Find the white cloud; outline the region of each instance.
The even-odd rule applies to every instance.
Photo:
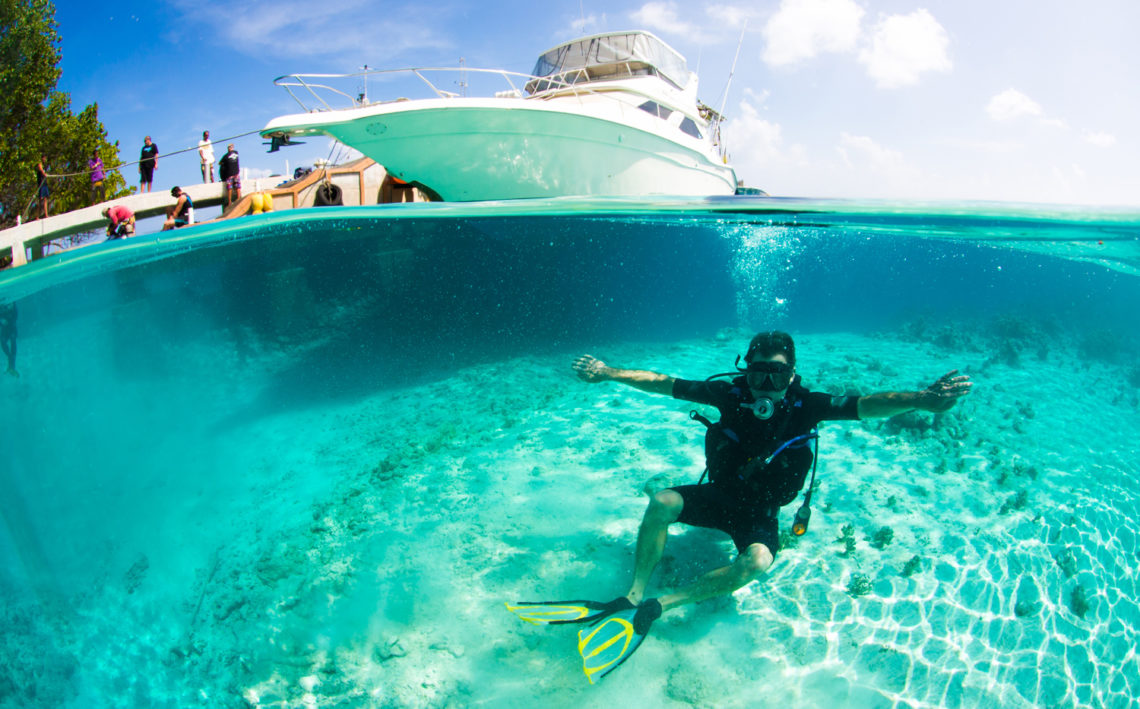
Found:
[[[990,118],[997,121],[1006,122],[1027,116],[1038,117],[1043,115],[1043,110],[1037,102],[1018,90],[1010,88],[992,97],[986,107],[986,111]]]
[[[743,108],[747,105],[749,109],[755,112],[754,106],[765,106],[772,93],[767,88],[758,92],[750,87],[744,87],[743,92],[747,99],[741,103],[742,112],[747,109]]]
[[[877,173],[886,174],[896,177],[900,177],[913,172],[906,162],[901,152],[880,145],[869,137],[850,134],[842,131],[838,150],[845,163],[850,167],[862,165]]]
[[[950,138],[938,142],[957,152],[962,150],[981,153],[1014,153],[1024,149],[1024,144],[1018,141],[1002,140],[990,140],[966,138]]]
[[[770,169],[771,164],[783,158],[783,146],[782,129],[780,125],[762,118],[756,108],[750,103],[742,101],[738,108],[739,116],[732,121],[731,139],[734,150],[746,162],[760,165]]]
[[[1115,135],[1109,133],[1099,132],[1087,132],[1084,136],[1084,140],[1088,143],[1100,148],[1109,148],[1114,146],[1117,141]]]
[[[1024,119],[1034,119],[1037,124],[1051,128],[1067,130],[1069,126],[1065,120],[1046,115],[1041,105],[1020,91],[1010,88],[992,97],[988,103],[985,110],[991,119],[1000,122],[1012,122]]]
[[[724,134],[732,163],[738,177],[751,187],[759,187],[773,193],[788,194],[800,180],[796,177],[806,172],[810,172],[812,167],[801,145],[787,143],[781,124],[763,117],[760,110],[752,100],[742,100],[737,106],[734,114],[725,125]],[[746,92],[755,100],[762,104],[765,97]]]
[[[763,30],[765,45],[762,56],[767,64],[777,66],[793,64],[815,56],[823,52],[845,52],[854,50],[860,33],[860,23],[865,11],[853,0],[782,0],[779,9],[769,20]]]
[[[757,14],[756,10],[748,7],[725,5],[712,5],[707,8],[707,12],[710,18],[722,29],[735,29],[740,27],[746,22],[754,18]]]
[[[916,84],[923,73],[932,72],[948,72],[953,68],[949,55],[949,36],[940,23],[926,9],[920,9],[906,15],[891,15],[883,18],[876,24],[871,37],[870,46],[860,52],[860,61],[866,66],[868,73],[880,88],[895,88]]]
[[[648,2],[630,15],[637,25],[664,32],[682,35],[691,34],[694,28],[688,23],[683,21],[678,17],[675,3],[655,2]]]
[[[351,57],[353,61],[380,61],[411,48],[448,48],[450,44],[436,34],[415,10],[378,13],[374,4],[368,0],[345,0],[335,3],[311,2],[307,0],[279,0],[270,11],[257,3],[234,3],[221,0],[174,0],[173,6],[182,13],[182,26],[205,25],[208,32],[236,51],[259,57]],[[178,35],[197,36],[196,32],[181,31]]]
[[[583,35],[600,27],[599,21],[596,15],[592,14],[585,16],[579,16],[574,18],[570,23],[575,35]]]
[[[242,178],[243,181],[247,181],[255,179],[267,178],[275,174],[273,170],[264,168],[241,168],[243,173]]]

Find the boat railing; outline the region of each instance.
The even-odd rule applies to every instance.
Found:
[[[376,79],[385,84],[393,83],[402,78],[415,77],[438,98],[454,98],[466,95],[471,78],[496,77],[501,78],[500,89],[493,92],[498,96],[506,95],[523,97],[526,84],[540,77],[504,70],[463,67],[412,67],[400,69],[371,70],[342,74],[292,74],[279,77],[273,81],[275,85],[283,87],[305,112],[335,111],[344,108],[357,108],[404,99],[375,101],[368,99],[368,79]],[[436,74],[458,75],[459,79],[452,84],[459,90],[453,91],[441,88],[439,79],[433,80]],[[342,86],[345,81],[358,81],[355,94],[350,93],[334,84]],[[339,106],[331,105],[325,96],[336,96],[344,100],[332,99],[336,102],[348,104]],[[561,87],[566,82],[558,82]],[[309,98],[307,102],[302,97]]]
[[[283,87],[305,112],[335,111],[344,108],[355,108],[398,101],[404,98],[373,101],[368,96],[368,79],[374,78],[387,85],[395,84],[398,78],[415,77],[438,98],[454,98],[466,95],[472,78],[499,77],[501,90],[488,91],[498,97],[529,97],[541,99],[570,94],[580,97],[591,95],[605,95],[612,91],[606,80],[616,80],[656,74],[651,66],[624,62],[615,64],[574,68],[546,76],[537,76],[504,70],[463,67],[418,67],[383,70],[371,70],[341,74],[291,74],[274,79],[274,84]],[[453,84],[459,91],[451,91],[440,87],[441,82],[428,76],[443,73],[460,76]],[[352,94],[332,83],[357,80],[356,94]],[[340,96],[342,106],[331,105],[324,95]]]

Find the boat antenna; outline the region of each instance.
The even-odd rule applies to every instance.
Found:
[[[362,68],[363,74],[363,89],[359,97],[358,102],[362,105],[368,105],[368,99],[367,95],[368,87],[368,76],[369,66],[365,63]]]
[[[716,120],[718,126],[722,122],[729,89],[735,70],[749,20],[745,19],[732,66],[730,72],[722,97],[722,102]]]

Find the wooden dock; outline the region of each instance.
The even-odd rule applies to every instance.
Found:
[[[242,182],[242,199],[227,208],[219,219],[229,219],[243,216],[253,211],[253,194],[270,195],[274,211],[314,206],[318,188],[327,181],[339,188],[344,205],[377,204],[387,172],[368,157],[343,165],[320,168],[298,179],[281,184],[282,176],[252,179]],[[102,209],[118,204],[125,205],[133,211],[137,220],[164,215],[176,202],[167,189],[114,199],[100,204],[26,223],[0,232],[0,258],[11,256],[11,267],[17,267],[43,256],[46,244],[78,234],[105,230],[108,222],[102,215]],[[181,186],[183,191],[188,194],[196,209],[224,205],[225,191],[221,182]],[[417,193],[414,200],[420,201],[424,198]]]

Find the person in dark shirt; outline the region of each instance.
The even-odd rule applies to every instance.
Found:
[[[150,191],[150,186],[154,181],[154,171],[158,169],[158,147],[150,141],[149,135],[143,143],[143,149],[139,154],[139,192]]]
[[[732,373],[733,379],[686,380],[651,371],[614,368],[587,354],[577,359],[572,365],[579,378],[591,383],[613,381],[647,391],[718,408],[721,418],[716,424],[707,422],[706,449],[708,484],[684,485],[659,491],[653,495],[638,532],[633,580],[627,595],[604,606],[616,608],[647,607],[649,621],[667,609],[733,592],[766,573],[779,549],[778,508],[795,500],[814,461],[811,445],[814,427],[821,421],[887,417],[913,410],[940,413],[948,410],[972,388],[969,378],[952,370],[922,391],[877,393],[863,396],[834,396],[805,389],[796,374],[794,341],[786,332],[761,332],[753,338],[744,357],[746,369]],[[655,599],[642,600],[647,585],[663,554],[668,528],[674,522],[722,530],[732,537],[739,554],[730,565],[710,571],[691,585]],[[692,418],[704,419],[694,412]]]
[[[46,168],[47,159],[45,155],[41,155],[39,163],[36,164],[37,197],[42,209],[42,215],[45,219],[49,216],[47,203],[50,194],[47,177]]]
[[[177,200],[173,207],[168,208],[167,213],[167,217],[161,230],[169,230],[186,226],[191,223],[191,215],[193,208],[193,202],[189,195],[184,192],[178,185],[171,189],[171,196]]]
[[[146,136],[143,148],[141,149],[139,162],[140,182],[140,192],[150,192],[153,180],[153,174],[157,167],[158,148],[152,141],[150,136]]]
[[[240,167],[238,153],[232,143],[227,146],[227,151],[219,162],[219,180],[224,183],[226,194],[226,208],[230,206],[233,201],[240,200],[241,196]]]

